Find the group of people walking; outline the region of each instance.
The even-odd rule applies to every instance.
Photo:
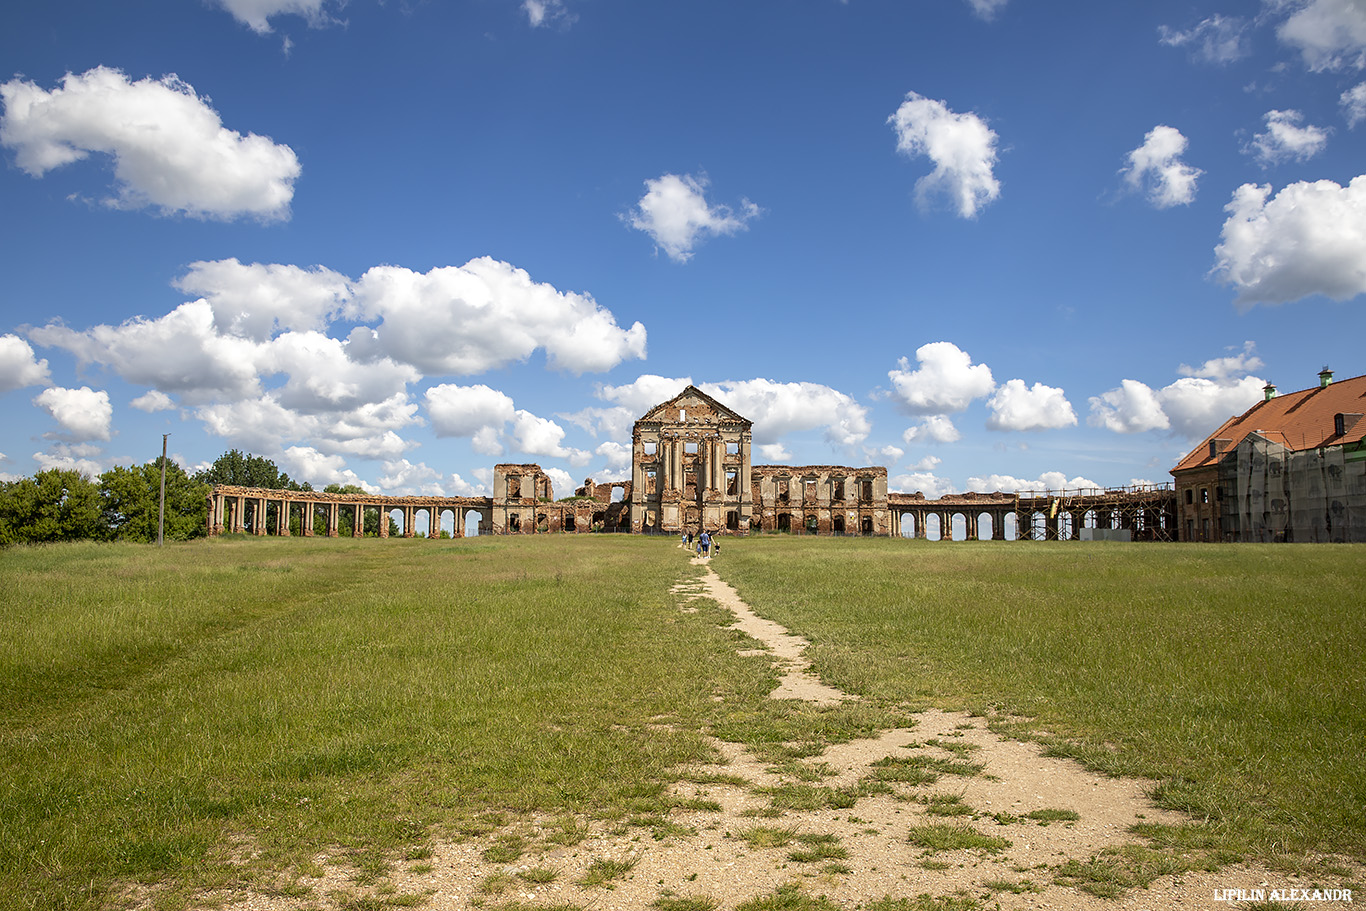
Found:
[[[707,531],[703,530],[695,536],[690,532],[683,532],[681,538],[681,546],[685,549],[693,550],[697,555],[706,559],[719,554],[720,548],[720,542],[712,537]]]

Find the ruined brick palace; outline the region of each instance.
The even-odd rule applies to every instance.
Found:
[[[414,536],[418,514],[426,512],[429,529],[440,528],[449,513],[453,537],[464,536],[469,518],[477,515],[478,534],[586,533],[596,531],[673,534],[702,530],[742,535],[756,531],[838,535],[926,537],[931,524],[947,539],[957,518],[967,539],[1004,539],[1011,524],[1019,538],[1075,538],[1083,527],[1124,530],[1134,537],[1169,538],[1168,527],[1175,528],[1172,492],[1073,492],[1076,496],[967,493],[928,501],[920,494],[889,494],[886,467],[752,465],[752,422],[690,385],[677,396],[650,409],[633,425],[631,481],[598,484],[589,478],[573,497],[556,501],[550,477],[536,464],[496,464],[491,497],[397,497],[215,487],[209,497],[208,533],[292,534],[312,536],[320,525],[330,537],[338,535],[344,521],[356,538],[369,529],[387,538],[393,516],[405,536]]]

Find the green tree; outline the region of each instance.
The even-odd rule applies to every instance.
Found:
[[[210,468],[199,471],[193,476],[195,481],[212,485],[228,485],[268,489],[311,490],[311,485],[300,484],[278,469],[274,462],[268,459],[233,449],[220,456]]]
[[[363,506],[364,537],[377,537],[381,515],[377,506]],[[338,516],[338,533],[341,538],[350,537],[354,531],[354,514],[352,508],[342,508]],[[342,485],[333,483],[326,486],[322,492],[338,494],[358,494],[363,495],[370,492],[359,486],[352,484]],[[314,515],[315,535],[326,535],[326,520],[320,513]],[[398,536],[398,523],[385,513],[384,518],[388,523],[390,536]]]
[[[141,466],[115,467],[100,476],[100,492],[104,523],[111,537],[120,540],[156,542],[158,533],[161,457]],[[209,485],[193,479],[178,465],[168,460],[166,471],[165,537],[169,540],[184,540],[205,534]]]
[[[102,539],[108,536],[101,513],[99,489],[95,483],[78,472],[68,469],[49,469],[34,476],[0,485],[0,544],[39,543],[85,539]]]

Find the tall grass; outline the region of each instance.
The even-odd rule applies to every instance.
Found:
[[[730,546],[716,567],[756,611],[812,639],[815,668],[827,683],[881,699],[1030,717],[1018,730],[1048,730],[1053,750],[1113,773],[1162,779],[1157,796],[1168,806],[1190,812],[1225,844],[1267,856],[1284,852],[1335,851],[1366,858],[1366,622],[1366,551],[1356,547],[1297,545],[1212,546],[1085,543],[970,543],[760,538]],[[1177,840],[1190,834],[1152,831]]]
[[[740,658],[712,615],[680,613],[669,588],[686,569],[675,550],[652,540],[549,538],[451,541],[202,541],[166,547],[75,545],[0,551],[0,841],[0,908],[95,908],[122,882],[162,883],[188,891],[298,864],[321,847],[349,851],[363,867],[486,810],[612,811],[659,801],[670,767],[709,755],[701,735],[717,691],[763,696],[768,671]]]

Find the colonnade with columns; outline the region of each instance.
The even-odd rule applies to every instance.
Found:
[[[436,538],[443,513],[451,512],[454,520],[451,537],[464,537],[468,514],[475,511],[480,517],[480,533],[491,533],[492,499],[476,497],[393,497],[217,486],[212,489],[208,499],[207,534],[211,537],[223,534],[243,534],[292,536],[291,518],[298,514],[300,537],[314,537],[317,517],[322,516],[325,537],[340,537],[343,517],[350,518],[350,537],[362,537],[369,530],[381,538],[390,537],[390,519],[394,511],[400,511],[403,517],[401,537],[415,537],[417,516],[424,511],[428,514],[428,535]]]

